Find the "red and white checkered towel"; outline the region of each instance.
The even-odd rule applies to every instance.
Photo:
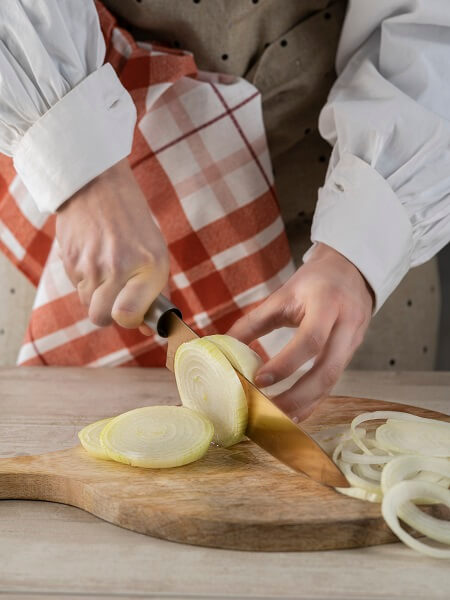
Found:
[[[114,18],[102,5],[98,4],[100,20],[107,47],[106,61],[111,63],[136,104],[138,117],[130,163],[169,248],[171,267],[169,286],[171,299],[182,311],[186,322],[202,335],[226,331],[237,318],[253,307],[277,288],[293,273],[294,268],[273,187],[273,178],[262,118],[259,92],[245,80],[197,71],[193,57],[189,54],[135,41],[127,32],[117,27]],[[22,365],[161,366],[165,360],[164,341],[156,335],[147,338],[135,330],[127,330],[114,325],[99,329],[88,320],[86,308],[81,305],[76,292],[65,274],[54,235],[54,216],[39,213],[21,180],[15,173],[10,159],[0,154],[0,247],[38,288],[26,336],[17,362]],[[282,333],[271,333],[258,349],[271,355],[287,337]]]

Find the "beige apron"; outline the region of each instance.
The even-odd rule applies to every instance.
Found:
[[[138,39],[156,40],[192,51],[200,69],[230,73],[245,77],[259,88],[262,94],[264,115],[282,213],[295,263],[300,266],[303,253],[310,246],[309,235],[318,189],[323,183],[331,148],[320,136],[317,130],[318,115],[335,78],[334,61],[346,6],[346,0],[129,0],[103,0],[105,4]],[[365,341],[354,357],[351,367],[363,369],[433,369],[435,360],[440,302],[439,283],[436,260],[411,271],[372,321]]]

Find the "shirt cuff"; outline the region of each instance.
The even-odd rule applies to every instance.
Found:
[[[41,212],[55,212],[59,206],[95,177],[128,155],[131,151],[136,114],[136,109],[130,95],[121,84],[111,65],[107,63],[92,73],[68,93],[27,130],[20,142],[14,157],[15,169],[32,196]]]
[[[413,244],[412,225],[404,208],[390,186],[379,173],[362,160],[351,154],[344,154],[328,177],[324,187],[320,189],[312,226],[311,239],[313,243],[322,242],[335,249],[355,265],[366,279],[375,294],[375,303],[374,312],[377,312],[408,271],[410,267]],[[310,248],[303,258],[307,261],[313,248]]]

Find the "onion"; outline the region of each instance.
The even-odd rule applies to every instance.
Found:
[[[109,458],[105,450],[101,444],[100,435],[105,425],[111,421],[111,418],[107,418],[88,425],[81,430],[78,434],[79,439],[81,444],[88,454],[96,458],[107,460]]]
[[[404,421],[389,418],[385,424],[377,428],[376,433],[376,440],[380,448],[398,453],[419,454],[423,456],[440,457],[450,457],[450,424],[443,423],[430,420],[416,422]]]
[[[450,506],[450,459],[450,424],[438,420],[422,418],[411,414],[391,411],[379,411],[359,415],[352,422],[349,430],[340,435],[333,453],[333,459],[343,472],[352,488],[335,488],[338,492],[363,500],[382,503],[382,513],[388,525],[401,540],[411,547],[429,556],[450,557],[450,550],[433,546],[415,539],[400,526],[399,518],[422,534],[437,542],[450,545],[450,524],[423,512],[414,504],[431,504],[443,502]],[[386,419],[386,423],[378,426],[375,432],[368,432],[360,425],[366,421]]]
[[[245,344],[231,336],[215,334],[201,338],[211,342],[217,346],[225,356],[234,368],[241,372],[247,379],[253,383],[256,372],[259,369],[263,362],[260,356]]]
[[[381,483],[383,493],[385,493],[394,485],[401,481],[415,477],[421,472],[432,473],[438,478],[434,480],[435,483],[442,479],[450,478],[450,463],[447,459],[416,456],[400,456],[391,462],[382,472]],[[430,480],[429,474],[425,478]],[[434,478],[431,478],[432,483]]]
[[[355,498],[362,500],[368,501],[374,503],[381,503],[382,497],[381,493],[370,492],[359,487],[352,487],[354,486],[346,488],[335,488],[339,493]]]
[[[213,441],[220,446],[228,447],[242,440],[247,425],[248,411],[246,397],[241,383],[232,365],[221,349],[214,343],[207,339],[199,338],[180,345],[176,352],[174,366],[176,380],[180,397],[183,405],[204,414],[213,424],[214,428]],[[227,353],[231,356],[241,372],[252,367],[244,362],[245,357],[236,352],[236,345],[227,344]],[[221,336],[220,344],[223,348],[226,343],[225,336]],[[249,348],[249,363],[254,361]]]
[[[188,408],[172,406],[152,406],[137,409],[124,413],[113,419],[106,425],[101,433],[101,442],[109,458],[119,462],[139,467],[154,468],[166,468],[184,465],[200,459],[207,451],[213,436],[213,427],[210,421],[202,415]]]
[[[446,544],[450,544],[450,528],[448,523],[424,514],[419,519],[417,513],[410,510],[411,501],[427,496],[450,507],[450,492],[437,484],[415,481],[401,481],[388,490],[383,499],[382,506],[382,513],[386,522],[393,532],[408,546],[428,556],[438,558],[450,558],[450,548],[440,548],[432,546],[414,538],[401,527],[397,516],[405,520],[405,516],[409,520],[408,524],[433,540],[440,541]]]
[[[355,464],[354,467],[356,473],[362,477],[374,480],[378,482],[381,482],[382,465],[377,465],[373,466],[368,464]]]

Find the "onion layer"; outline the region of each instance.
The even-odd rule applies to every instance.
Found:
[[[259,369],[263,362],[260,356],[245,344],[231,336],[215,334],[215,335],[206,336],[202,339],[208,340],[217,346],[222,352],[234,368],[240,371],[249,381],[253,382],[257,370]]]
[[[111,418],[106,418],[88,425],[81,430],[78,434],[79,439],[81,444],[88,454],[96,458],[107,460],[109,458],[105,450],[101,444],[100,435],[103,429],[111,420]]]
[[[198,338],[180,345],[176,352],[174,366],[176,380],[180,397],[183,405],[200,412],[212,422],[214,427],[214,442],[224,447],[228,447],[240,441],[245,433],[248,415],[247,402],[242,385],[232,365],[218,345],[205,338]],[[237,365],[236,356],[229,345],[227,350]],[[242,358],[239,364],[242,369]],[[223,338],[221,342],[223,347]]]
[[[399,518],[423,535],[443,544],[450,544],[450,523],[436,518],[421,511],[415,504],[427,504],[444,503],[450,507],[450,424],[438,420],[422,418],[411,414],[391,411],[379,411],[359,415],[352,422],[349,430],[337,439],[333,459],[343,472],[352,488],[335,488],[339,492],[359,499],[382,503],[382,513],[388,525],[404,543],[425,554],[436,557],[450,557],[450,549],[443,547],[439,548],[415,539],[400,526]],[[366,421],[386,419],[386,423],[377,427],[376,432],[369,432],[360,425]]]
[[[119,462],[139,467],[154,468],[166,468],[184,465],[200,459],[207,451],[213,436],[213,427],[210,421],[202,415],[188,408],[172,406],[151,406],[137,409],[124,413],[113,419],[107,424],[101,433],[101,442],[109,458]]]
[[[439,485],[417,481],[401,481],[388,490],[382,501],[382,513],[386,522],[393,532],[408,546],[428,556],[438,558],[450,558],[450,548],[440,548],[427,544],[420,540],[414,538],[401,527],[398,517],[405,518],[405,503],[406,505],[406,515],[408,515],[408,506],[412,500],[417,500],[426,496],[431,496],[436,501],[450,506],[450,492]],[[442,529],[445,522],[431,517],[427,520],[414,518],[413,513],[409,512],[409,524],[423,534],[438,541],[436,533],[437,529]],[[438,535],[446,544],[450,544],[450,536],[447,531],[447,535]]]
[[[424,421],[403,421],[389,418],[385,424],[377,428],[376,433],[376,440],[379,447],[388,451],[399,453],[416,454],[423,456],[438,457],[448,457],[450,454],[450,424],[428,420],[428,422]]]

